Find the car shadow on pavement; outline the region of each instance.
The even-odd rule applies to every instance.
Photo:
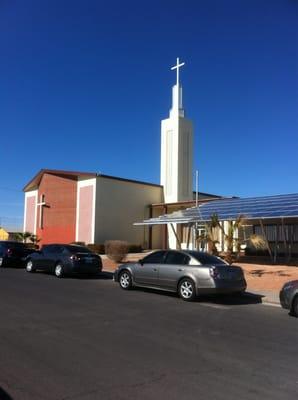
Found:
[[[206,303],[222,305],[241,305],[258,304],[262,303],[262,299],[264,296],[246,292],[242,294],[222,294],[202,295],[197,297],[192,303]],[[178,293],[171,292],[155,289],[138,287],[134,287],[133,291],[134,290],[150,293],[157,295],[171,297],[179,299]]]
[[[227,305],[241,305],[258,304],[262,303],[262,297],[265,297],[263,296],[246,292],[242,294],[227,294],[207,295],[198,297],[196,301],[199,302],[210,303],[214,304]]]
[[[0,387],[0,400],[13,400],[13,399],[5,390]]]
[[[104,271],[98,274],[92,275],[71,275],[67,276],[68,280],[70,278],[74,279],[85,280],[112,280],[113,278],[113,273]]]

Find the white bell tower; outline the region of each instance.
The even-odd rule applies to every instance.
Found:
[[[161,184],[164,188],[164,197],[165,203],[192,200],[193,196],[192,179],[193,181],[193,129],[192,122],[185,118],[182,100],[182,88],[179,83],[179,69],[186,63],[179,63],[179,58],[177,58],[177,64],[170,69],[176,70],[177,78],[176,84],[172,89],[172,106],[169,117],[161,121]]]

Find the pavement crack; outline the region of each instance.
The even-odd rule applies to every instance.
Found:
[[[76,394],[68,395],[65,397],[60,398],[60,400],[69,400],[78,399],[76,398],[82,399],[87,396],[93,395],[99,392],[100,390],[98,387],[97,389],[91,390],[86,391],[82,392]]]

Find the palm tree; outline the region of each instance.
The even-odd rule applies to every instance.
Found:
[[[235,221],[228,221],[228,228],[226,233],[223,228],[222,224],[219,225],[224,235],[225,240],[227,247],[226,258],[225,256],[226,261],[230,264],[232,264],[233,260],[233,254],[234,246],[236,249],[236,255],[238,256],[240,251],[241,243],[240,239],[236,237],[235,236],[235,235],[239,230],[244,225],[245,221],[244,217],[240,214]]]
[[[218,255],[218,250],[216,245],[219,244],[217,231],[218,231],[219,222],[217,214],[213,214],[210,221],[204,225],[205,231],[205,232],[197,236],[196,239],[197,242],[205,242],[207,243],[207,247],[209,252],[214,255]]]
[[[31,243],[35,245],[37,245],[40,241],[41,239],[38,238],[38,236],[30,232],[26,231],[27,232],[20,232],[15,234],[16,241],[17,240],[21,241],[24,243]]]
[[[27,241],[32,235],[33,234],[27,231],[25,232],[20,232],[16,233],[16,239],[22,241],[23,243],[27,243]]]
[[[197,241],[206,241],[208,245],[208,251],[215,255],[218,255],[218,250],[216,245],[219,243],[217,236],[218,236],[218,228],[222,233],[227,249],[225,259],[230,265],[234,260],[233,254],[236,253],[236,258],[240,254],[241,244],[242,244],[248,241],[256,248],[266,248],[266,242],[262,236],[256,234],[252,235],[247,239],[241,239],[235,235],[241,230],[239,229],[243,228],[246,221],[243,215],[238,216],[235,221],[228,221],[228,227],[226,232],[223,225],[220,221],[217,214],[213,214],[210,218],[209,222],[205,224],[205,233],[204,233],[197,237]]]
[[[40,241],[42,239],[38,238],[38,236],[34,234],[31,234],[30,238],[29,238],[31,242],[35,245],[37,245]]]

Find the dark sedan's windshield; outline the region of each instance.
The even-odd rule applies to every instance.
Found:
[[[69,246],[65,246],[65,247],[69,252],[74,253],[91,253],[91,252],[87,247],[76,245],[67,245]]]
[[[208,264],[214,265],[215,264],[227,264],[224,260],[218,257],[211,255],[207,253],[193,251],[189,251],[188,253],[203,265]]]

